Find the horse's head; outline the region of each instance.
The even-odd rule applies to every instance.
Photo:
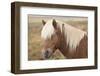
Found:
[[[59,48],[61,41],[62,36],[61,38],[62,34],[61,36],[61,31],[59,27],[58,26],[58,22],[57,24],[56,20],[52,19],[54,20],[46,21],[48,22],[42,21],[44,26],[43,27],[42,31],[41,32],[41,36],[43,40],[43,46],[42,53],[43,59],[47,59],[51,57],[50,56],[55,52],[55,50]]]

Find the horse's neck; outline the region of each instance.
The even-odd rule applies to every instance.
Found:
[[[66,40],[69,40],[67,38],[68,35],[64,35],[67,34],[66,32],[67,32],[65,27],[66,25],[62,26],[62,29],[61,30],[62,30],[62,40],[61,40],[61,45],[59,49],[61,52],[67,58],[69,55],[70,52],[71,52],[71,54],[75,52],[75,48],[74,49],[72,49],[72,52],[71,49],[70,49],[71,47],[69,46],[69,44],[68,45]],[[78,41],[77,44],[80,43],[81,39],[84,37],[85,34],[86,33],[78,29],[76,29],[76,28],[69,26],[70,29],[68,29],[69,31],[68,32],[70,31],[71,33],[68,33],[70,35],[70,34],[73,34],[74,35],[72,32],[74,28],[75,29],[74,32],[76,32],[78,34],[78,36],[76,36],[76,37],[71,35],[72,37],[75,37],[75,39],[77,39],[77,37],[79,38],[79,40],[77,40]],[[72,31],[69,30],[72,29]],[[75,40],[72,38],[72,40]],[[75,44],[75,43],[72,43]],[[71,39],[71,37],[70,38]],[[77,47],[77,45],[76,46]],[[79,38],[80,37],[80,38]]]
[[[88,48],[87,47],[88,43],[87,45],[87,38],[88,40],[87,35],[85,35],[80,42],[80,43],[77,47],[76,49],[70,49],[70,47],[65,45],[67,44],[64,42],[61,44],[61,48],[59,49],[63,55],[67,58],[87,58],[88,54],[87,53]]]
[[[66,47],[63,43],[59,49],[62,54],[67,58],[68,56],[68,51],[69,53],[68,47]]]
[[[62,36],[60,45],[59,49],[62,54],[66,57],[67,55],[68,49],[66,41],[66,36],[65,38],[64,32],[63,32],[62,31]],[[63,30],[64,31],[64,28]],[[67,50],[67,51],[66,52],[66,50]]]
[[[76,50],[77,46],[81,43],[80,42],[82,39],[86,34],[87,33],[83,31],[68,24],[58,21],[60,29],[62,33],[62,37],[61,40],[62,38],[61,43],[59,49],[61,52],[66,58],[70,56],[71,58],[70,54],[71,55],[73,56],[74,52],[76,52]],[[82,47],[83,47],[83,46],[82,45]]]

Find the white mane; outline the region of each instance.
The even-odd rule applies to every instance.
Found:
[[[64,32],[66,39],[67,45],[69,45],[70,49],[74,49],[79,45],[80,41],[84,36],[85,35],[87,35],[87,33],[81,30],[74,27],[72,27],[72,26],[60,21],[56,20],[56,22],[60,25],[58,25],[60,28],[62,33],[62,24],[64,24],[64,28],[65,28]],[[44,39],[51,38],[51,37],[55,32],[54,33],[54,28],[52,24],[52,21],[54,20],[50,20],[48,21],[47,22],[45,26],[44,26],[41,33],[41,37]]]

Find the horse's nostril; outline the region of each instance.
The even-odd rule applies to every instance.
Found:
[[[47,49],[46,51],[47,55],[49,52]]]
[[[49,51],[47,49],[45,52],[45,58],[49,58]]]

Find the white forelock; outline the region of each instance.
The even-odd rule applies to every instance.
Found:
[[[52,38],[51,37],[54,33],[54,28],[52,24],[52,20],[49,20],[44,26],[41,32],[41,37],[44,39]]]

